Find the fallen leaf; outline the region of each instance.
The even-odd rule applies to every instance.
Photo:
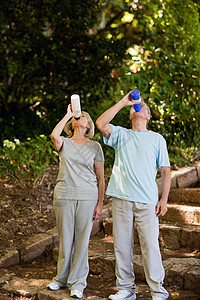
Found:
[[[173,296],[178,296],[180,294],[177,292],[173,293],[170,294]]]

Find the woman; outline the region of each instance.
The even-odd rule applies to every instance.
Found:
[[[70,296],[76,298],[82,298],[89,270],[88,257],[88,248],[90,235],[92,228],[93,220],[98,220],[102,214],[102,210],[104,191],[105,186],[104,181],[104,158],[102,149],[99,143],[91,140],[94,134],[94,124],[87,112],[82,112],[81,116],[78,120],[73,117],[77,112],[73,113],[71,103],[68,107],[67,113],[61,121],[56,126],[51,134],[51,138],[57,151],[59,151],[60,163],[59,172],[56,185],[54,191],[54,205],[60,242],[58,263],[57,268],[57,274],[52,283],[48,284],[48,288],[52,290],[57,290],[63,287],[69,287],[70,291]],[[67,138],[61,137],[62,129],[67,133]]]

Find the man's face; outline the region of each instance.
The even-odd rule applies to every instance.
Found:
[[[131,107],[130,112],[130,120],[134,119],[132,118],[142,117],[147,120],[151,119],[149,118],[151,117],[149,113],[147,104],[143,102],[141,102],[142,106],[141,110],[138,112],[136,112],[133,108],[133,106]]]

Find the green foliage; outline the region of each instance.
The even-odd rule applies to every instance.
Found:
[[[80,94],[83,100],[88,97],[88,92],[93,96],[89,99],[93,102],[92,97],[96,97],[96,92],[106,93],[111,81],[110,74],[113,68],[120,67],[121,62],[125,55],[127,44],[125,39],[119,40],[114,33],[111,38],[107,39],[107,32],[101,30],[101,17],[106,1],[89,0],[83,1],[48,0],[40,2],[34,1],[27,2],[22,0],[16,1],[1,0],[0,5],[0,30],[2,34],[2,38],[0,42],[1,65],[0,70],[0,108],[1,114],[0,123],[7,121],[13,116],[13,121],[16,125],[19,114],[25,112],[31,108],[35,112],[39,110],[59,108],[65,106],[69,96],[75,92]]]
[[[115,87],[111,87],[110,92],[110,98],[113,104],[129,91],[136,88],[139,89],[143,100],[150,106],[152,113],[152,118],[149,124],[149,129],[159,132],[166,138],[170,152],[172,152],[172,164],[180,166],[180,162],[191,161],[200,145],[200,136],[199,132],[200,118],[200,79],[199,75],[200,69],[200,29],[198,5],[191,1],[164,1],[156,0],[154,1],[139,1],[132,6],[133,12],[129,11],[129,19],[132,20],[129,24],[128,28],[132,31],[131,24],[142,31],[144,39],[141,41],[137,38],[137,45],[133,45],[129,50],[130,56],[124,63],[119,71],[118,78]],[[129,114],[127,110],[123,109],[118,114],[112,122],[126,127],[130,127],[130,123],[128,119]],[[195,152],[192,156],[189,149]]]
[[[191,1],[183,2],[185,1],[163,1],[155,10],[151,9],[151,15],[148,23],[147,15],[144,19],[149,37],[149,42],[143,42],[143,55],[141,55],[142,61],[146,60],[141,69],[139,76],[143,77],[146,82],[146,89],[141,91],[145,94],[144,96],[151,107],[154,118],[152,123],[152,127],[161,132],[167,138],[169,145],[177,145],[184,140],[186,145],[199,143],[199,132],[198,128],[200,117],[200,104],[199,100],[200,94],[200,90],[199,86],[200,82],[199,74],[200,68],[200,42],[199,42],[200,28],[198,6]]]
[[[199,160],[200,158],[200,152],[199,147],[192,146],[190,147],[185,146],[187,145],[181,144],[180,146],[170,147],[169,150],[169,154],[170,162],[172,169],[176,169],[184,166],[188,166],[194,164],[195,160]]]
[[[152,113],[152,119],[148,127],[164,135],[167,141],[175,165],[175,157],[182,161],[180,157],[190,157],[189,150],[179,151],[184,148],[195,152],[199,146],[200,94],[200,32],[199,15],[200,7],[198,1],[186,0],[140,0],[136,1],[128,0],[102,0],[70,1],[61,0],[29,1],[1,0],[0,5],[0,29],[2,36],[0,43],[0,53],[2,60],[0,68],[0,123],[1,129],[0,140],[19,138],[23,142],[28,137],[44,133],[48,136],[53,128],[66,112],[66,107],[70,100],[70,95],[74,93],[80,93],[82,108],[90,113],[94,121],[104,111],[117,101],[130,90],[136,88],[140,90],[142,97],[150,106]],[[113,124],[130,127],[128,108],[124,108],[113,120]],[[103,146],[110,166],[113,160],[113,150]],[[97,139],[101,140],[101,136],[97,132]]]
[[[3,148],[0,148],[0,163],[1,175],[6,176],[8,180],[13,179],[17,180],[20,184],[25,184],[28,182],[33,182],[35,185],[41,173],[45,173],[46,165],[52,162],[58,162],[58,153],[54,150],[53,145],[49,138],[44,135],[40,135],[33,138],[27,138],[27,141],[23,142],[20,142],[19,139],[15,139],[14,141],[4,140],[3,144]]]

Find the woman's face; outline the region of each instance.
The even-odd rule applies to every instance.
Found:
[[[81,116],[79,119],[75,119],[73,116],[72,121],[72,128],[75,129],[77,127],[82,127],[88,129],[89,129],[89,127],[88,120],[84,113],[82,111]]]

